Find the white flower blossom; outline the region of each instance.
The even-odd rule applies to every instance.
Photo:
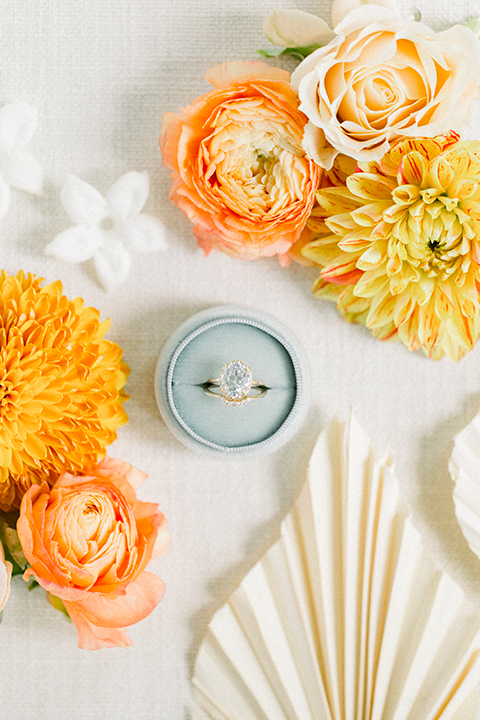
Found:
[[[42,193],[43,187],[43,173],[40,164],[30,153],[25,150],[35,131],[37,123],[37,109],[26,103],[21,102],[8,104],[0,109],[0,218],[6,214],[10,203],[11,187],[29,192],[38,195]]]
[[[45,247],[45,253],[72,264],[79,263],[92,259],[100,282],[107,291],[121,284],[126,280],[130,267],[130,249],[148,252],[166,249],[165,232],[163,224],[158,220],[141,212],[149,193],[149,177],[147,172],[137,172],[131,171],[120,177],[104,198],[95,188],[73,175],[69,175],[61,193],[61,202],[68,215],[77,225],[60,233]]]

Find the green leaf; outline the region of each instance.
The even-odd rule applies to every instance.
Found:
[[[4,536],[9,553],[17,565],[24,570],[28,567],[28,562],[24,554],[16,529],[7,526],[4,531]]]
[[[271,49],[263,50],[264,49],[257,50],[257,53],[267,58],[271,57],[275,58],[284,55],[289,55],[301,61],[306,57],[321,47],[323,47],[317,44],[312,46],[291,48],[275,47]]]
[[[5,560],[9,561],[12,565],[12,576],[23,574],[28,564],[21,547],[15,527],[19,514],[17,511],[16,513],[0,513],[0,540],[4,550]]]
[[[478,37],[480,37],[480,16],[475,16],[477,17],[472,17],[466,20],[463,24],[464,25],[470,28],[477,36]]]
[[[264,57],[270,58],[271,57],[275,58],[281,55],[285,52],[285,48],[277,47],[273,47],[275,48],[265,50],[261,49],[257,50],[257,54],[259,54],[263,56]]]
[[[50,604],[57,610],[63,613],[68,621],[72,624],[72,621],[66,608],[63,602],[59,597],[55,596],[48,592],[47,593],[47,599]]]

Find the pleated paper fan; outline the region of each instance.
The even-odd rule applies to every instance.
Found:
[[[450,465],[450,469],[455,485],[453,494],[457,519],[470,547],[475,554],[480,558],[480,415],[477,415],[462,431],[456,438]]]
[[[201,709],[193,711],[195,720],[433,720],[472,720],[478,715],[477,688],[480,678],[480,617],[466,600],[455,581],[435,567],[405,509],[389,462],[376,460],[368,439],[353,417],[345,424],[335,421],[318,439],[310,462],[308,478],[290,514],[283,520],[280,538],[246,576],[225,605],[213,617],[199,651],[193,677],[195,699]]]

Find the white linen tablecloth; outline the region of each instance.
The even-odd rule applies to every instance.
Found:
[[[208,67],[225,60],[256,59],[255,49],[269,45],[262,35],[263,18],[276,8],[297,7],[330,18],[330,0],[109,0],[3,0],[0,7],[0,104],[24,100],[39,108],[39,125],[31,148],[46,170],[46,192],[41,199],[15,191],[10,211],[0,226],[2,267],[12,274],[22,268],[52,281],[60,278],[70,299],[80,295],[112,322],[108,337],[121,345],[132,373],[127,384],[129,424],[121,429],[109,454],[133,464],[150,474],[140,493],[142,499],[158,502],[170,523],[172,542],[169,551],[151,566],[167,582],[166,596],[151,616],[130,629],[133,647],[93,652],[78,650],[76,631],[47,602],[41,588],[30,592],[21,577],[16,579],[0,625],[0,718],[82,720],[113,717],[117,720],[182,720],[188,716],[191,673],[195,654],[208,621],[278,534],[279,523],[299,492],[315,437],[331,418],[352,406],[379,453],[392,450],[401,483],[434,556],[472,595],[480,585],[480,565],[468,548],[455,520],[448,464],[455,434],[478,412],[480,403],[480,346],[456,365],[446,359],[436,363],[401,346],[377,341],[364,328],[346,323],[330,303],[315,299],[309,291],[316,272],[298,267],[283,270],[275,259],[245,263],[214,252],[206,259],[196,245],[189,221],[168,201],[169,175],[161,163],[157,142],[163,111],[176,111],[210,88],[202,76]],[[223,303],[248,304],[275,315],[295,331],[308,353],[314,379],[312,406],[304,426],[294,439],[272,456],[246,462],[228,462],[195,455],[172,437],[159,416],[153,392],[154,369],[160,350],[172,331],[195,311]],[[126,287],[107,295],[101,290],[89,265],[68,266],[43,254],[44,245],[72,224],[60,205],[59,193],[68,172],[77,175],[105,193],[122,172],[147,169],[153,183],[146,211],[163,219],[168,228],[169,252],[136,256]],[[480,12],[477,0],[417,0],[424,21],[438,31]],[[479,121],[468,130],[468,137],[480,137]],[[405,14],[413,8],[407,0],[398,0]],[[281,65],[290,70],[296,65],[288,59]]]

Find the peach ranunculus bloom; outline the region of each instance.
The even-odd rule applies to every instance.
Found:
[[[314,202],[321,171],[314,162],[305,156],[302,140],[307,119],[298,109],[299,101],[289,82],[289,73],[261,62],[237,62],[222,63],[210,69],[205,76],[215,89],[198,98],[180,114],[166,113],[162,125],[160,144],[165,165],[171,169],[173,181],[170,198],[193,222],[198,243],[207,253],[214,247],[232,256],[253,259],[277,254],[282,264],[289,264],[288,251],[301,234]]]
[[[6,560],[2,543],[0,541],[0,611],[3,609],[8,599],[10,592],[10,583],[12,572],[12,564]]]
[[[438,34],[420,22],[403,19],[394,9],[373,4],[359,4],[357,0],[342,0],[334,5],[334,19],[342,19],[335,28],[336,38],[307,57],[292,74],[292,85],[298,92],[301,103],[300,108],[309,118],[303,145],[308,155],[323,167],[330,168],[336,155],[343,153],[360,161],[369,162],[381,159],[396,139],[403,137],[433,137],[467,122],[470,101],[476,99],[480,82],[480,43],[474,32],[467,27],[457,25]]]
[[[17,530],[24,554],[31,566],[24,573],[25,581],[33,576],[50,595],[62,601],[78,632],[80,648],[92,650],[116,646],[125,647],[132,644],[124,629],[148,615],[163,597],[164,583],[155,574],[144,571],[147,563],[166,549],[169,539],[166,521],[156,504],[137,501],[135,489],[147,476],[127,463],[105,457],[93,475],[76,477],[64,472],[50,489],[46,482],[31,487],[23,497]]]

